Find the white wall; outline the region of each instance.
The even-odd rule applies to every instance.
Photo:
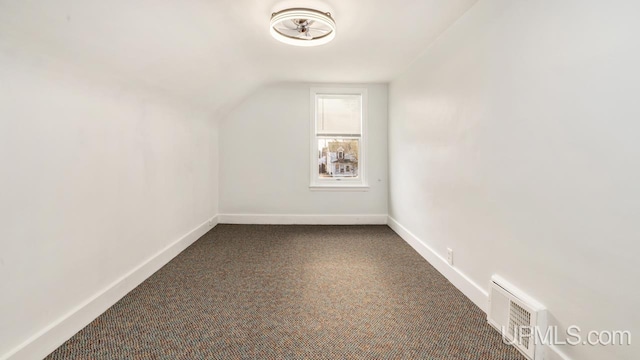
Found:
[[[587,330],[632,330],[634,339],[640,336],[640,269],[636,263],[640,248],[638,225],[640,214],[640,152],[638,147],[640,78],[639,3],[631,1],[481,0],[434,43],[412,66],[390,84],[389,154],[390,192],[390,215],[444,257],[448,246],[454,250],[455,266],[485,290],[492,274],[499,274],[547,306],[553,321],[562,331],[573,323]],[[640,349],[636,347],[561,347],[573,359],[637,359]]]
[[[365,192],[343,192],[309,191],[310,149],[310,84],[283,83],[265,87],[259,90],[237,107],[220,124],[220,214],[320,214],[325,215],[348,214],[387,214],[387,85],[367,85],[369,99],[367,171],[370,190]]]
[[[166,99],[162,94],[134,89],[115,80],[111,74],[94,75],[43,55],[35,55],[4,43],[0,49],[0,256],[0,359],[61,320],[157,253],[217,214],[217,125],[201,113]],[[37,358],[39,349],[24,357]]]

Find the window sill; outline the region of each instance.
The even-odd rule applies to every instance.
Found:
[[[310,185],[309,188],[312,191],[341,191],[364,192],[369,191],[369,185]]]

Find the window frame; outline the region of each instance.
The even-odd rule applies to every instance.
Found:
[[[366,170],[367,148],[368,93],[366,88],[358,87],[311,87],[310,92],[310,158],[310,183],[309,188],[313,191],[368,191],[369,187],[367,179],[367,174]],[[316,100],[318,95],[360,95],[361,99],[361,129],[359,140],[358,178],[320,178],[319,169],[319,156],[318,139],[328,137],[316,134],[317,128],[317,121]],[[344,138],[354,138],[353,136],[345,135]],[[336,136],[337,139],[342,136]]]

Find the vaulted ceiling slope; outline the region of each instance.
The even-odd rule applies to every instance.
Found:
[[[135,0],[0,0],[0,41],[10,39],[37,49],[52,57],[76,63],[161,89],[175,97],[205,107],[209,111],[222,112],[263,84],[282,81],[321,82],[387,82],[409,65],[442,32],[464,13],[477,0],[297,0]],[[337,23],[337,37],[333,42],[319,47],[303,48],[286,45],[272,39],[268,31],[271,12],[291,7],[310,7],[331,12]]]

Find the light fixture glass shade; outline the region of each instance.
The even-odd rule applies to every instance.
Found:
[[[330,13],[325,13],[317,10],[302,8],[293,8],[280,11],[272,14],[270,25],[270,33],[276,39],[284,43],[297,46],[314,46],[326,44],[335,38],[336,32],[336,25]]]

